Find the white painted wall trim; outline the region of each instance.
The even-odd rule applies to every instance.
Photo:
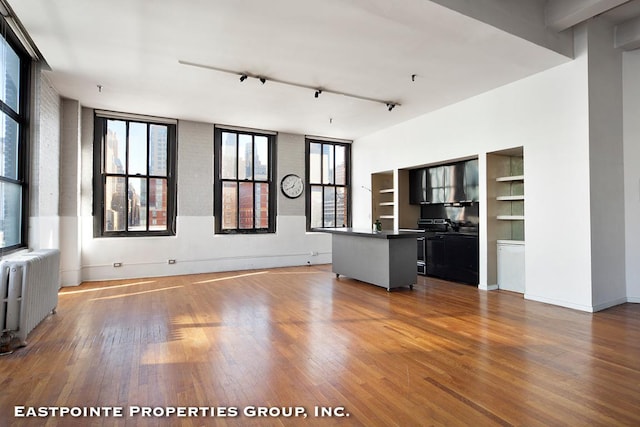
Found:
[[[591,306],[578,304],[568,301],[551,298],[549,298],[542,296],[533,295],[525,293],[524,298],[527,300],[535,301],[543,303],[550,304],[582,311],[588,312],[592,312],[596,311],[594,307]]]
[[[276,233],[249,235],[216,235],[213,231],[214,217],[192,216],[178,216],[177,236],[122,238],[98,238],[85,234],[83,243],[82,266],[82,281],[90,281],[122,279],[190,274],[310,265],[331,263],[331,236],[326,233],[305,233],[306,218],[302,216],[277,216]],[[92,217],[86,215],[83,219],[84,225],[83,230],[91,229]],[[121,263],[121,267],[114,267],[114,263]],[[177,261],[169,265],[169,259]]]

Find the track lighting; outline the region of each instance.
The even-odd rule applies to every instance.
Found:
[[[318,98],[323,92],[344,96],[355,99],[383,104],[387,107],[388,111],[392,110],[397,106],[401,105],[399,103],[385,100],[368,97],[350,93],[327,89],[322,89],[301,83],[282,80],[270,77],[268,81],[289,86],[312,90],[314,91],[314,97]],[[267,79],[266,77],[246,72],[240,72],[223,68],[190,62],[182,60],[177,60],[180,64],[197,67],[240,76],[240,81],[243,82],[249,77],[258,79],[262,84],[266,83]],[[412,75],[412,80],[414,80],[416,75]]]

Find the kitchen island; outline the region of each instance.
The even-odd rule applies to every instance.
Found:
[[[408,287],[412,289],[417,280],[417,274],[416,265],[417,261],[416,238],[425,235],[419,231],[382,231],[360,230],[349,228],[327,228],[321,230],[332,234],[332,270],[338,278],[341,275],[383,287],[389,291],[394,288],[403,287]]]

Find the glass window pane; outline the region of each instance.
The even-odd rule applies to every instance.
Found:
[[[0,97],[14,112],[20,113],[19,109],[20,67],[20,60],[17,54],[4,38],[2,38],[0,47],[1,51],[0,72]]]
[[[324,200],[323,213],[324,217],[323,220],[323,227],[335,227],[335,187],[324,187],[324,195],[323,202]]]
[[[347,185],[346,178],[346,147],[342,145],[335,145],[335,185]]]
[[[19,147],[18,142],[18,124],[10,117],[3,113],[0,117],[1,122],[0,137],[2,136],[0,156],[0,175],[13,179],[18,179],[18,151]]]
[[[220,185],[221,181],[223,195],[222,212],[216,211],[216,215],[220,215],[220,230],[240,230],[244,231],[269,230],[273,225],[273,220],[270,216],[270,185],[271,173],[270,169],[271,137],[247,133],[228,131],[220,131],[220,145],[215,147],[220,151],[216,153],[221,159],[221,169],[220,176],[216,178],[216,185]]]
[[[255,228],[260,229],[264,229],[268,228],[269,210],[269,185],[266,183],[257,183],[255,186]]]
[[[126,185],[126,181],[124,177],[107,177],[105,185],[104,222],[104,231],[124,231],[126,226]]]
[[[148,197],[149,221],[149,230],[158,231],[167,230],[167,198],[168,192],[167,179],[155,178],[151,178],[149,181]]]
[[[156,176],[167,176],[167,164],[168,142],[168,127],[164,125],[149,125],[149,175]]]
[[[222,144],[221,151],[222,149],[221,164],[221,178],[226,179],[236,179],[237,175],[236,169],[237,167],[237,134],[234,133],[222,132]]]
[[[309,152],[309,182],[312,184],[321,184],[321,149],[322,145],[318,143],[310,143]]]
[[[322,151],[322,155],[323,179],[322,184],[334,184],[334,146],[329,144],[323,144]]]
[[[346,227],[348,214],[347,209],[347,189],[344,187],[336,187],[336,227]]]
[[[104,166],[107,173],[111,173],[124,174],[126,166],[125,162],[126,156],[126,122],[115,120],[107,120],[107,133],[105,143],[105,147]]]
[[[241,182],[239,189],[239,229],[250,229],[254,228],[254,184],[252,183]]]
[[[222,218],[221,220],[223,229],[237,229],[237,183],[233,182],[224,182],[222,188]]]
[[[21,244],[22,212],[22,190],[20,185],[11,183],[0,182],[0,247],[6,247]]]
[[[323,205],[322,186],[311,186],[311,213],[310,228],[319,228],[323,227],[322,212],[323,214]]]
[[[147,175],[147,124],[132,122],[129,126],[129,148],[128,153],[129,157],[128,170],[128,174],[133,175]]]
[[[147,231],[147,182],[146,178],[129,178],[128,201],[128,231]]]
[[[253,179],[253,139],[251,135],[241,134],[239,135],[238,154],[238,179],[240,180]]]
[[[268,166],[268,138],[263,136],[254,136],[254,148],[255,152],[254,163],[254,179],[257,180],[264,181],[268,180],[269,173]]]

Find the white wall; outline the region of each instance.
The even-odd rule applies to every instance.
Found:
[[[488,152],[524,145],[525,173],[526,298],[588,311],[592,309],[591,282],[589,164],[589,125],[586,35],[584,29],[576,34],[576,60],[539,74],[355,141],[353,148],[354,168],[354,226],[370,227],[370,195],[362,186],[369,186],[370,174],[379,171],[408,167],[474,155],[480,155],[480,173],[484,173],[484,158]],[[486,251],[486,218],[481,218],[480,239],[481,251]],[[487,286],[486,268],[481,266],[480,285]],[[481,179],[480,196],[486,198],[486,180]],[[486,253],[480,257],[486,260]]]
[[[625,213],[626,240],[625,244],[626,256],[626,280],[627,300],[634,302],[640,302],[640,166],[640,78],[640,50],[624,53],[623,64],[623,80],[624,120],[624,157],[625,201],[624,205]]]
[[[61,280],[63,284],[77,284],[81,282],[81,236],[79,216],[80,208],[80,188],[81,160],[80,133],[81,107],[79,101],[63,99],[61,103],[61,119],[60,152],[61,152],[59,201],[60,229],[60,242],[61,256],[60,260],[61,274]]]
[[[622,84],[622,53],[614,48],[614,28],[600,18],[588,21],[589,105],[590,124],[589,131],[589,150],[591,233],[591,260],[593,308],[597,311],[626,301],[625,268],[624,180],[623,161],[623,107]]]
[[[176,237],[93,238],[92,195],[93,112],[86,107],[82,112],[81,131],[82,158],[81,245],[82,254],[81,279],[87,281],[210,272],[324,263],[331,263],[331,237],[324,233],[307,233],[304,211],[304,197],[291,201],[278,193],[279,214],[276,221],[277,233],[253,235],[214,235],[213,198],[213,124],[178,121],[178,212]],[[304,136],[281,134],[277,136],[278,178],[294,171],[304,177]],[[168,259],[176,259],[176,264],[168,265]],[[115,262],[122,263],[122,267],[112,267]],[[64,285],[74,285],[79,283],[64,283]]]

